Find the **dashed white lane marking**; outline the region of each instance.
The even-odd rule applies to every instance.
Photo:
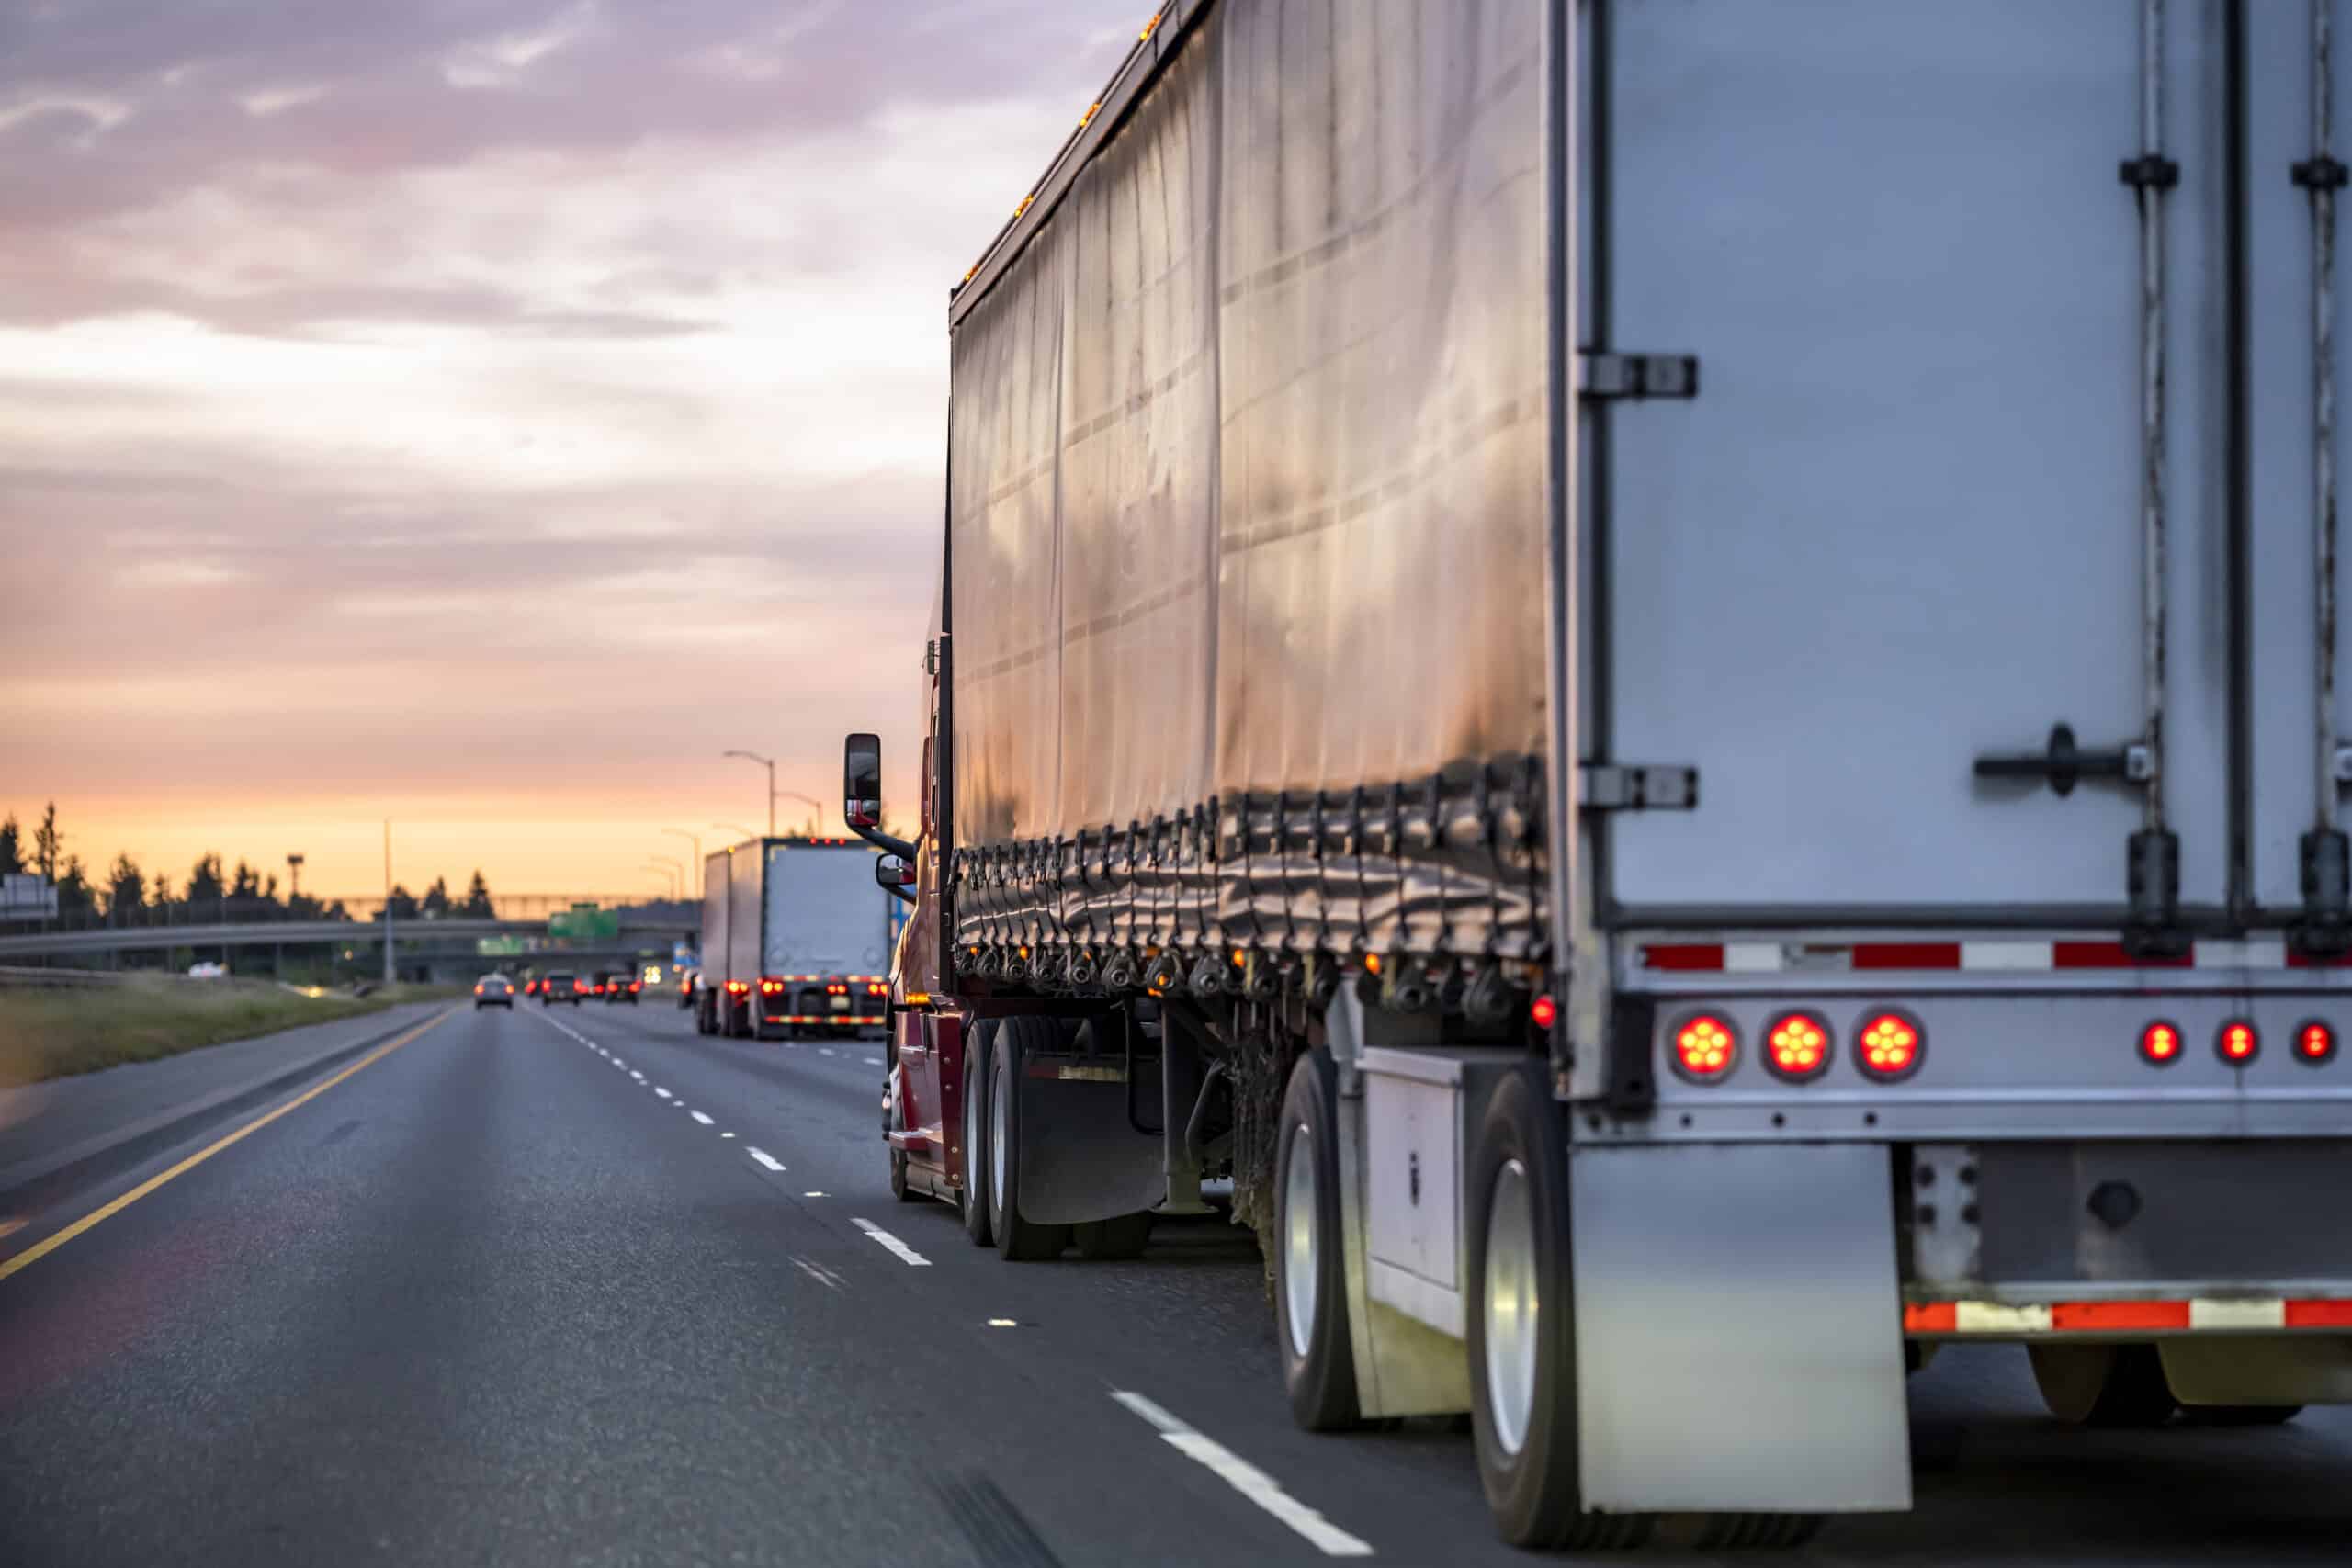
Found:
[[[1154,1426],[1168,1443],[1219,1476],[1253,1503],[1309,1540],[1327,1555],[1352,1557],[1374,1555],[1374,1549],[1368,1542],[1331,1524],[1324,1516],[1288,1495],[1275,1479],[1177,1417],[1143,1394],[1114,1390],[1110,1396]]]
[[[689,1111],[695,1121],[703,1125],[707,1126],[714,1125],[714,1120],[708,1115],[698,1111]]]
[[[640,1071],[635,1070],[631,1070],[630,1075],[632,1078],[641,1082],[645,1081],[645,1075]]]
[[[746,1145],[746,1153],[758,1163],[771,1171],[781,1172],[787,1168],[756,1146]]]
[[[840,1277],[823,1267],[805,1258],[795,1257],[792,1260],[797,1268],[831,1290],[840,1291],[844,1283]]]
[[[863,1059],[865,1066],[884,1066],[882,1057],[869,1056]]]
[[[669,1090],[660,1086],[654,1086],[654,1092],[662,1099],[669,1100],[674,1098]]]
[[[819,1047],[819,1054],[830,1056],[836,1055],[831,1047]]]
[[[890,1234],[866,1219],[853,1217],[853,1222],[857,1227],[888,1250],[910,1266],[930,1267],[930,1260]]]
[[[719,1135],[724,1139],[734,1139],[737,1135],[731,1132],[724,1132]]]

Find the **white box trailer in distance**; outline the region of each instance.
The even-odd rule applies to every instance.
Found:
[[[1148,1210],[1197,1210],[1200,1175],[1227,1164],[1271,1254],[1286,1382],[1305,1425],[1466,1409],[1498,1527],[1522,1544],[1632,1543],[1662,1514],[1706,1514],[1721,1540],[1793,1541],[1817,1515],[1909,1506],[1905,1371],[1955,1337],[2025,1341],[2052,1410],[2074,1421],[2155,1423],[2178,1406],[2254,1422],[2352,1397],[2352,1062],[2339,674],[2334,239],[2333,5],[1448,0],[1430,4],[1172,3],[954,298],[949,498],[919,908],[899,981],[919,1188],[953,1197],[1009,1257],[1048,1256]],[[877,815],[877,748],[860,742],[846,784],[854,820]]]
[[[720,879],[706,882],[705,974],[718,996],[713,1028],[730,1036],[767,1038],[806,1029],[864,1031],[884,1022],[885,984],[894,929],[890,896],[875,883],[875,852],[856,840],[823,837],[771,837],[745,841],[712,858],[725,863]],[[726,890],[714,900],[713,886]]]

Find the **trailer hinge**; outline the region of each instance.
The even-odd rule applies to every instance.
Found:
[[[1580,806],[1592,810],[1691,810],[1698,805],[1699,770],[1690,766],[1645,766],[1587,763],[1580,767]]]
[[[1698,392],[1699,361],[1694,355],[1634,355],[1586,351],[1579,353],[1579,394],[1589,399],[1694,399]]]

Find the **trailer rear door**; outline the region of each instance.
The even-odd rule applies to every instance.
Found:
[[[2144,788],[2091,777],[2063,797],[2045,784],[1974,778],[1979,756],[2043,751],[2060,722],[2090,751],[2144,738],[2143,458],[2156,453],[2168,545],[2161,804],[2179,842],[2183,904],[2221,906],[2229,868],[2231,210],[2221,7],[2173,4],[2162,50],[2162,153],[2179,167],[2171,189],[2128,184],[2119,167],[2144,153],[2141,5],[1976,0],[1966,6],[1623,0],[1588,7],[1580,71],[1593,107],[1580,164],[1580,342],[1618,354],[1696,355],[1696,396],[1585,398],[1579,436],[1600,646],[1586,755],[1699,769],[1698,808],[1611,813],[1603,911],[1626,921],[1917,916],[1924,910],[2021,921],[2124,906],[2127,837],[2145,823]],[[2155,444],[2144,424],[2143,201],[2161,206],[2165,417]],[[2303,249],[2253,254],[2252,288],[2302,299]]]

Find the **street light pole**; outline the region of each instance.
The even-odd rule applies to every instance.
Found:
[[[739,834],[745,839],[755,838],[759,836],[753,829],[740,824],[725,822],[715,822],[710,825],[715,829],[724,829]]]
[[[698,901],[703,895],[702,879],[704,865],[700,836],[684,829],[665,827],[662,830],[665,834],[682,837],[689,840],[692,846],[694,873],[693,886],[694,895]]]
[[[677,901],[681,895],[677,864],[674,861],[664,861],[658,857],[650,858],[642,870],[662,875],[667,879],[673,902]]]
[[[808,805],[817,814],[817,824],[820,830],[826,807],[822,802],[800,793],[786,790],[772,792],[771,807],[773,811],[773,799],[778,796],[794,799]]]
[[[679,880],[679,891],[678,895],[681,898],[687,886],[685,879],[688,874],[685,867],[680,863],[670,857],[661,856],[652,856],[648,858],[650,863],[657,863],[673,869]]]
[[[767,771],[769,794],[767,812],[768,819],[768,837],[775,835],[775,790],[774,760],[747,750],[730,750],[723,754],[728,757],[750,760],[763,765]]]
[[[384,824],[385,881],[385,900],[382,912],[384,928],[384,983],[388,987],[394,983],[395,972],[392,900],[391,825],[388,818]]]

